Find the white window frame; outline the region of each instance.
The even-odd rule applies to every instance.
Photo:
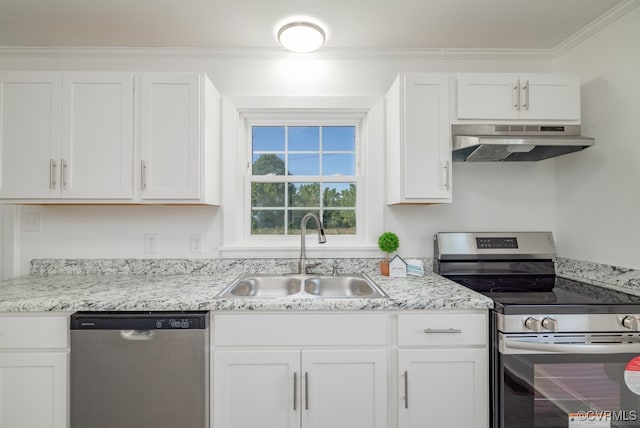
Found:
[[[320,245],[307,238],[307,253],[309,257],[380,257],[376,237],[382,232],[384,212],[384,106],[382,98],[360,97],[224,97],[222,103],[223,116],[222,135],[223,146],[222,195],[223,235],[220,253],[221,257],[298,257],[300,248],[300,236],[251,235],[250,177],[252,162],[251,139],[251,126],[270,125],[358,125],[356,147],[356,173],[358,177],[356,199],[357,235],[329,235],[326,244]]]
[[[356,235],[326,235],[330,240],[363,240],[363,234],[360,224],[366,222],[362,207],[363,198],[360,194],[360,189],[362,185],[362,178],[360,165],[363,116],[359,114],[330,113],[326,114],[320,114],[308,112],[291,112],[283,116],[279,113],[272,116],[274,118],[253,118],[251,114],[246,115],[244,122],[246,127],[245,132],[248,155],[246,177],[252,177],[252,147],[252,126],[286,126],[290,127],[299,126],[327,127],[332,126],[354,126],[356,130],[356,137],[354,154],[355,158],[355,172],[353,176],[290,176],[290,182],[308,183],[313,182],[320,182],[319,177],[323,183],[353,181],[356,185]],[[285,182],[281,176],[275,176],[272,181],[269,176],[256,180],[245,179],[244,197],[246,198],[243,224],[245,228],[244,235],[248,240],[257,242],[267,239],[276,239],[281,240],[288,236],[293,236],[299,241],[299,235],[251,235],[251,186],[253,182],[275,182],[280,183]],[[285,211],[288,211],[288,204],[285,203]],[[316,225],[309,223],[310,228]]]

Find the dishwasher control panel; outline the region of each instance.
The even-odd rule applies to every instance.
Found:
[[[156,311],[134,312],[123,312],[119,311],[99,312],[84,311],[75,313],[71,316],[70,325],[71,330],[182,330],[205,329],[208,325],[208,311],[161,312]]]

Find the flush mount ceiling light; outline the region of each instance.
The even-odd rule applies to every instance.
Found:
[[[317,50],[325,43],[326,37],[325,31],[318,25],[304,21],[297,21],[286,24],[280,28],[277,34],[277,38],[280,44],[285,48],[296,53],[308,53]]]

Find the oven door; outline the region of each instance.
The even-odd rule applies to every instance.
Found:
[[[633,334],[617,335],[507,335],[500,333],[494,377],[494,413],[493,421],[496,428],[581,428],[640,427],[640,348],[639,337]]]

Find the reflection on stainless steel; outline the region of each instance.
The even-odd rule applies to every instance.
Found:
[[[216,296],[220,298],[332,298],[384,298],[389,296],[365,274],[353,273],[354,274],[328,275],[320,275],[312,274],[308,275],[290,274],[283,275],[277,274],[243,274]]]

